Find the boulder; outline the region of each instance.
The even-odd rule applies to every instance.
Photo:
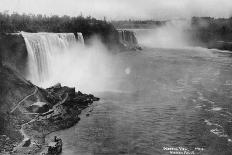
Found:
[[[23,147],[29,147],[31,143],[31,139],[29,138],[27,138],[23,140],[22,148]]]
[[[28,107],[28,110],[33,113],[44,113],[49,111],[49,109],[50,109],[48,104],[44,102],[37,102],[33,104]]]

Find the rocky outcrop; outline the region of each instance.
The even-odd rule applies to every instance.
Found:
[[[220,41],[209,41],[211,42],[207,43],[207,48],[211,49],[215,49],[224,50],[232,51],[232,42]]]
[[[49,111],[49,105],[47,103],[43,102],[36,102],[34,103],[27,108],[28,111],[32,113],[44,113]]]
[[[43,90],[47,94],[46,99],[48,100],[52,100],[55,98],[59,101],[50,104],[54,104],[49,111],[50,112],[40,113],[35,116],[33,120],[23,125],[22,129],[27,136],[31,139],[32,143],[33,144],[26,148],[18,148],[13,152],[14,154],[27,153],[25,154],[39,152],[43,146],[45,142],[45,136],[50,133],[59,130],[67,128],[72,126],[80,120],[78,116],[82,110],[88,107],[93,101],[97,101],[100,99],[90,94],[84,94],[78,91],[77,93],[74,88],[70,88],[65,86],[61,86],[61,83],[54,86]],[[52,99],[48,98],[52,97]]]
[[[28,55],[25,43],[23,38],[20,34],[16,34],[0,34],[0,61],[4,64],[9,66],[13,68],[19,72],[23,74],[25,74],[27,69],[27,55]]]
[[[34,85],[27,81],[19,74],[12,69],[8,67],[4,66],[1,66],[0,69],[0,105],[0,152],[4,151],[11,151],[15,145],[17,145],[19,141],[21,141],[23,138],[20,132],[21,126],[22,124],[31,120],[33,116],[22,114],[28,111],[24,108],[26,107],[37,101],[37,99],[40,99],[40,101],[47,102],[40,91],[38,91],[32,96],[31,96],[25,101],[18,104],[23,98],[34,92]],[[12,109],[14,111],[11,113]]]
[[[58,84],[52,87],[45,89],[40,88],[36,86],[30,82],[26,80],[16,72],[10,68],[5,66],[0,66],[0,81],[1,79],[0,88],[0,134],[0,152],[8,151],[6,152],[12,151],[14,147],[18,145],[22,140],[28,138],[30,139],[30,143],[29,147],[17,147],[13,153],[17,154],[30,153],[34,153],[38,151],[43,147],[44,141],[44,137],[51,132],[67,128],[72,126],[79,121],[79,115],[83,109],[87,108],[90,104],[100,99],[90,95],[75,91],[75,88],[71,88]],[[40,107],[44,109],[42,110],[34,111],[29,107],[33,106]],[[46,104],[46,108],[44,107]],[[37,104],[42,103],[44,104]]]

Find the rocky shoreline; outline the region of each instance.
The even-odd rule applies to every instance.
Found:
[[[38,103],[25,107],[26,111],[23,115],[30,115],[30,119],[23,123],[20,130],[24,138],[16,147],[17,142],[16,144],[6,146],[6,150],[13,150],[0,153],[7,154],[38,154],[45,149],[45,137],[52,132],[68,128],[74,125],[80,120],[79,115],[82,110],[86,108],[94,102],[99,100],[99,98],[95,97],[91,94],[84,94],[79,91],[77,93],[74,88],[67,87],[60,84],[56,84],[55,86],[45,89],[40,88],[34,85],[35,89],[38,89],[38,92],[40,92],[47,102],[40,102],[43,106],[40,105],[37,107],[33,105],[38,105]],[[13,112],[8,115],[16,115]]]

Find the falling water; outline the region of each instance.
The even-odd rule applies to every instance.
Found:
[[[123,30],[118,30],[119,37],[119,41],[123,44],[134,45],[138,44],[137,40],[135,36],[135,33],[133,31]]]
[[[84,40],[82,35],[81,33],[77,33],[77,37],[72,33],[33,33],[21,32],[21,33],[24,38],[26,45],[28,53],[28,64],[29,68],[28,79],[35,83],[39,83],[45,81],[49,76],[51,72],[50,69],[50,63],[51,58],[57,54],[57,52],[67,52],[67,49],[71,48],[73,46],[78,43],[83,44],[84,44]]]
[[[79,42],[84,45],[84,39],[82,33],[78,32],[77,34],[77,38],[78,42]]]

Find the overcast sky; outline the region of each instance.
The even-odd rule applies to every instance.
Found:
[[[102,19],[105,15],[108,20],[123,19],[161,19],[184,18],[188,18],[194,16],[201,16],[224,17],[230,17],[232,14],[232,0],[0,0],[0,11],[6,11],[4,10],[14,11],[22,13],[33,13],[38,14],[38,13],[50,15],[56,14],[59,15],[70,15],[75,16],[81,13],[85,16],[90,15],[94,17]]]

